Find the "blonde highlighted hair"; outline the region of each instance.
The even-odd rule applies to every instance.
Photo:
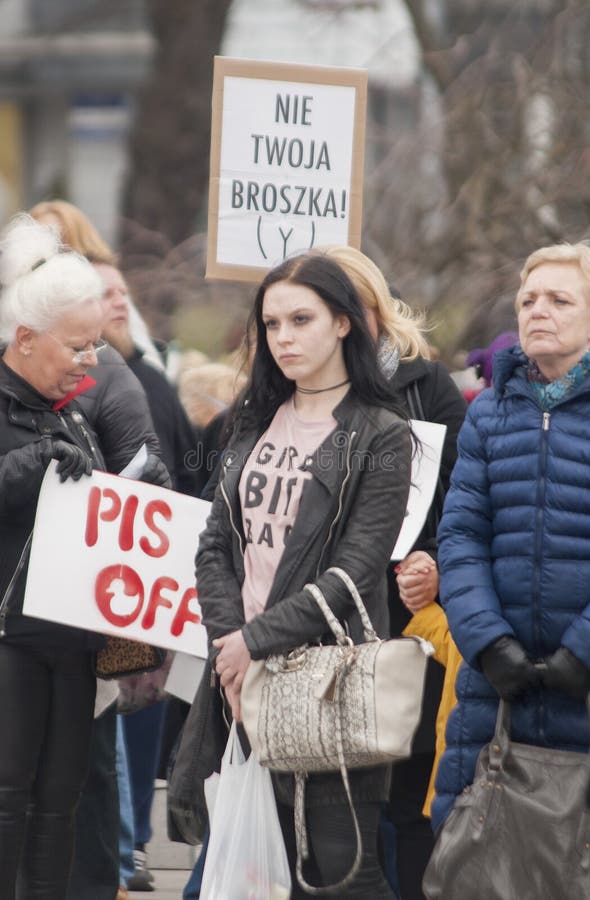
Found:
[[[114,266],[118,265],[116,256],[84,213],[74,205],[66,201],[57,199],[38,203],[28,212],[35,220],[46,221],[47,216],[57,219],[61,240],[67,247],[84,256],[92,263],[99,263]]]
[[[534,251],[526,260],[520,274],[520,285],[521,289],[531,271],[542,264],[555,262],[562,263],[575,263],[579,266],[588,284],[588,292],[590,297],[590,246],[585,243],[565,243],[557,245],[550,245]]]
[[[422,332],[423,324],[423,317],[415,313],[401,298],[393,296],[381,271],[374,262],[359,250],[348,246],[331,246],[321,251],[341,266],[351,280],[364,307],[375,313],[380,337],[385,336],[399,353],[401,359],[412,360],[419,356],[429,358],[428,344]]]

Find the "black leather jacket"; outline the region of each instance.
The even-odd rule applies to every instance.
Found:
[[[323,574],[332,565],[345,569],[357,585],[377,633],[388,637],[388,618],[386,571],[389,558],[404,518],[410,481],[410,434],[406,423],[387,409],[366,406],[349,393],[334,410],[337,427],[302,465],[315,476],[305,483],[297,518],[275,575],[264,612],[245,625],[241,593],[244,576],[243,556],[244,538],[238,491],[242,468],[259,435],[253,434],[231,443],[224,456],[223,471],[205,531],[200,537],[196,562],[199,599],[210,640],[241,628],[252,658],[259,659],[320,638],[326,633],[326,622],[319,608],[312,604],[302,586],[311,581],[318,584],[337,618],[348,622],[352,639],[362,641],[360,620],[347,589],[336,576]]]
[[[105,465],[95,437],[77,402],[73,401],[56,413],[52,408],[52,402],[44,398],[0,360],[0,602],[4,595],[18,564],[34,524],[38,497],[47,464],[43,450],[44,438],[60,439],[80,446],[93,460],[94,468],[104,469]],[[25,563],[11,593],[5,625],[7,634],[4,639],[13,642],[90,649],[101,646],[104,641],[100,636],[76,629],[26,617],[21,614],[27,567]],[[56,527],[59,527],[59,510],[55,510]]]
[[[386,570],[389,558],[404,518],[410,481],[411,443],[408,425],[390,411],[365,405],[350,392],[333,411],[338,426],[303,465],[314,474],[304,485],[298,515],[278,568],[264,611],[245,625],[241,589],[244,576],[243,555],[244,537],[238,491],[241,468],[260,435],[253,434],[231,443],[225,455],[222,475],[205,531],[200,536],[197,560],[199,598],[210,640],[241,628],[252,658],[263,658],[272,652],[288,650],[309,641],[330,640],[323,615],[302,589],[310,581],[319,585],[336,617],[347,622],[353,641],[362,641],[360,618],[346,588],[338,578],[325,572],[331,566],[339,566],[347,571],[359,589],[375,629],[383,638],[389,635]],[[389,789],[389,766],[350,771],[350,783],[354,800],[384,801]],[[346,803],[340,773],[322,773],[309,776],[306,791],[306,806]],[[293,803],[293,776],[272,774],[278,796],[284,803]]]

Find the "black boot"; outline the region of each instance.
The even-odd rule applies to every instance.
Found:
[[[17,900],[63,900],[66,896],[73,852],[74,836],[74,812],[62,813],[43,813],[32,811],[27,816],[26,833],[18,881]]]
[[[26,794],[20,791],[12,790],[0,790],[0,890],[3,900],[14,900],[16,893],[16,883],[18,866],[23,843],[26,817]]]

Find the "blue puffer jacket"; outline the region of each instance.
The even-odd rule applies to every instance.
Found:
[[[447,725],[447,747],[438,772],[432,825],[437,828],[464,787],[472,782],[478,752],[493,734],[499,698],[478,667],[478,654],[502,635],[516,636],[533,660],[540,660],[563,644],[590,668],[590,376],[548,414],[541,410],[534,387],[529,384],[513,347],[495,356],[494,388],[484,391],[471,406],[457,442],[459,452],[438,533],[441,582],[440,594],[455,641],[466,662],[461,666],[456,687],[458,702]],[[513,705],[512,736],[515,741],[578,751],[587,750],[590,740],[587,714],[583,702],[540,688]]]

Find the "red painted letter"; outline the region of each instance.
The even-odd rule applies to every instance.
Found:
[[[132,568],[120,564],[116,564],[105,568],[98,573],[95,585],[95,600],[100,611],[106,620],[115,626],[124,627],[132,623],[138,616],[142,608],[144,597],[144,591],[142,582],[139,576]],[[130,610],[130,603],[136,595],[138,599]]]
[[[119,534],[119,545],[122,550],[126,551],[132,549],[133,545],[133,536],[134,522],[139,502],[137,496],[131,494],[125,502],[123,509],[122,517]]]
[[[171,577],[163,576],[156,579],[151,590],[147,608],[141,624],[143,628],[147,630],[153,626],[157,608],[161,606],[171,609],[173,605],[171,601],[162,596],[161,590],[165,589],[174,591],[178,590],[179,584]]]
[[[160,540],[160,543],[155,546],[151,545],[146,537],[142,536],[139,541],[140,548],[149,556],[157,558],[161,557],[166,554],[169,548],[169,539],[165,534],[154,522],[154,518],[156,514],[160,514],[166,521],[170,521],[172,517],[172,511],[166,502],[161,500],[152,500],[147,505],[144,512],[144,519],[147,526]]]
[[[189,588],[184,593],[173,621],[171,628],[171,635],[176,636],[181,635],[186,622],[193,622],[197,624],[201,624],[201,617],[199,613],[192,612],[189,608],[190,601],[198,598],[197,591],[193,588]]]
[[[100,514],[101,521],[114,521],[119,515],[121,508],[121,502],[119,497],[116,492],[109,488],[105,488],[102,492],[97,486],[91,488],[89,496],[87,515],[85,538],[87,546],[94,546],[98,539],[98,515],[101,501],[101,497],[112,502],[109,508],[103,510]]]

